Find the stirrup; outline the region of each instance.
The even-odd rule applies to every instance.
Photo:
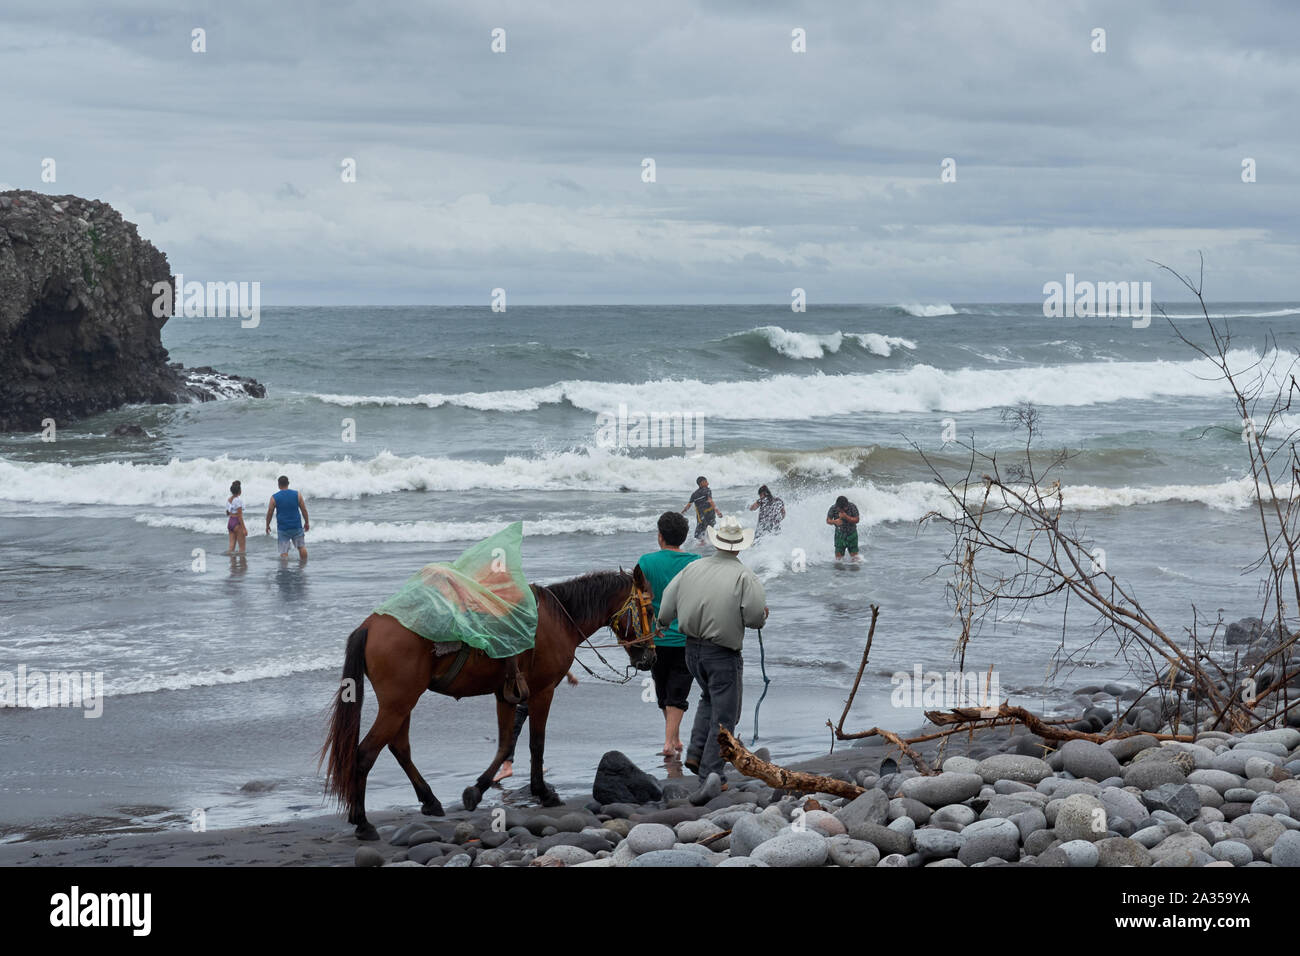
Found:
[[[508,667],[506,679],[501,689],[502,698],[506,702],[516,706],[526,701],[530,695],[529,689],[523,673],[514,661],[514,667]]]

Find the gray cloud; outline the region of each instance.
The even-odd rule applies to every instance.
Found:
[[[1296,299],[1300,59],[1293,50],[1300,14],[1287,3],[1040,3],[1030,0],[843,5],[670,0],[654,5],[295,2],[198,4],[45,2],[10,0],[0,14],[1,183],[109,200],[167,252],[175,268],[197,278],[261,279],[265,302],[485,302],[492,287],[507,287],[512,301],[787,301],[793,285],[807,288],[810,302],[1036,300],[1044,283],[1071,271],[1082,277],[1158,280],[1149,258],[1189,267],[1206,252],[1210,295],[1218,299]],[[41,158],[58,160],[58,183],[40,182]],[[1240,182],[1242,157],[1258,161],[1258,183]],[[507,53],[489,52],[492,28],[507,29]],[[957,160],[957,183],[939,183],[942,158]],[[207,53],[189,52],[192,28],[207,30]],[[808,53],[790,52],[792,28],[807,30]],[[1107,30],[1107,53],[1089,51],[1092,28]],[[656,159],[658,182],[641,182],[642,158]],[[357,160],[358,182],[340,181],[343,158]]]

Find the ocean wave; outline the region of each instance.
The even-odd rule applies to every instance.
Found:
[[[932,304],[910,303],[900,303],[894,307],[909,315],[916,317],[933,317],[957,315],[959,311],[947,303]]]
[[[217,670],[202,670],[186,673],[149,674],[130,679],[106,679],[104,689],[104,697],[115,697],[174,690],[185,690],[194,688],[247,683],[258,680],[282,677],[322,670],[337,670],[340,662],[338,649],[332,649],[327,653],[304,655],[252,664],[243,664]]]
[[[1072,407],[1163,398],[1217,397],[1227,393],[1213,364],[1207,358],[1181,361],[1092,362],[1000,369],[942,369],[927,365],[854,374],[776,375],[754,380],[711,382],[687,379],[624,383],[578,380],[525,389],[451,394],[433,393],[415,396],[316,394],[317,400],[343,406],[457,406],[476,410],[520,413],[563,404],[596,414],[614,412],[619,403],[644,412],[695,414],[719,420],[802,420],[870,413],[967,412],[1031,402],[1042,407]],[[1228,356],[1233,367],[1244,368],[1259,361],[1261,355],[1252,349],[1236,349]],[[1296,360],[1294,355],[1280,354],[1280,368]]]
[[[485,536],[493,521],[487,517],[475,522],[438,522],[434,521],[390,522],[313,521],[310,535],[312,542],[351,543],[440,543],[478,541]],[[526,537],[546,537],[570,534],[609,535],[620,533],[647,533],[655,530],[658,514],[648,514],[641,516],[610,516],[593,518],[585,516],[546,517],[524,521],[523,529]],[[155,514],[137,515],[135,521],[152,528],[175,529],[198,534],[213,534],[226,539],[225,522],[201,516]],[[504,524],[513,518],[502,518],[499,523]]]
[[[838,353],[846,341],[853,342],[866,351],[882,357],[889,357],[896,348],[916,349],[916,343],[905,338],[874,333],[854,333],[839,331],[824,333],[801,332],[788,330],[780,326],[768,325],[733,334],[730,339],[758,339],[775,351],[788,358],[803,360],[823,358],[827,355]]]
[[[500,491],[609,491],[617,489],[684,495],[695,486],[695,477],[704,471],[718,487],[755,487],[778,476],[819,480],[848,480],[871,453],[870,449],[834,449],[818,452],[745,451],[726,454],[653,458],[632,457],[594,447],[529,457],[509,456],[498,462],[393,455],[383,451],[372,459],[292,462],[221,458],[174,459],[166,464],[113,462],[79,465],[0,461],[0,501],[50,504],[148,506],[211,505],[218,520],[224,515],[225,489],[234,478],[242,481],[251,510],[257,511],[269,497],[280,474],[288,474],[305,497],[344,500],[401,492],[456,492],[485,489]]]

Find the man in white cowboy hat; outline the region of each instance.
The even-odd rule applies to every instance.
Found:
[[[660,604],[659,619],[662,624],[677,620],[678,629],[686,636],[686,665],[702,690],[684,765],[706,779],[705,787],[718,787],[726,773],[717,738],[719,724],[733,732],[740,715],[743,677],[742,647],[745,627],[761,628],[768,614],[764,588],[754,573],[739,560],[739,553],[752,545],[755,531],[744,528],[734,516],[727,516],[706,532],[715,553],[685,566],[667,586]],[[720,782],[713,785],[709,775],[717,774]]]

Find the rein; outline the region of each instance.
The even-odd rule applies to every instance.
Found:
[[[536,585],[539,589],[545,591],[560,608],[572,628],[581,638],[579,644],[585,643],[611,672],[617,674],[618,670],[600,653],[599,647],[628,647],[652,641],[658,632],[657,621],[649,634],[644,633],[648,626],[649,619],[645,611],[646,600],[634,587],[626,600],[604,625],[613,630],[615,623],[628,613],[633,613],[633,629],[637,634],[636,639],[628,642],[617,642],[613,645],[594,645],[577,624],[565,605],[547,585]],[[608,678],[594,672],[583,662],[575,656],[574,660],[592,677],[612,683],[626,684],[636,675],[630,663],[624,667],[622,679]]]

